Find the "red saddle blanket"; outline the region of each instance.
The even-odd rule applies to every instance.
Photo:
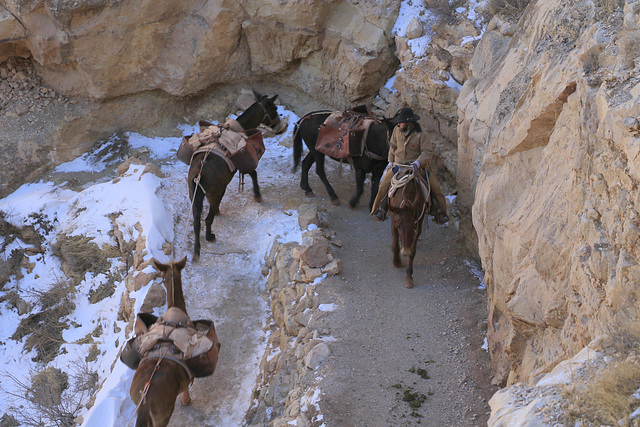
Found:
[[[366,114],[352,110],[348,110],[343,112],[332,113],[320,127],[315,149],[324,154],[336,159],[345,159],[351,157],[363,156],[364,146],[368,126],[377,119]]]

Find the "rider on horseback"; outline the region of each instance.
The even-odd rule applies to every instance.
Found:
[[[391,137],[388,158],[388,164],[379,186],[378,192],[374,201],[371,213],[377,220],[382,221],[386,220],[387,200],[387,195],[394,172],[393,163],[411,165],[416,171],[421,168],[425,171],[431,185],[432,208],[431,213],[437,223],[442,224],[449,220],[446,211],[446,201],[443,195],[438,182],[434,174],[429,173],[430,164],[434,156],[432,145],[426,133],[422,131],[418,121],[420,117],[413,113],[412,109],[407,107],[401,109],[393,120],[395,127]]]

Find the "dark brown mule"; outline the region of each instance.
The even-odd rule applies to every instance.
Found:
[[[214,154],[200,153],[193,156],[188,175],[189,194],[193,204],[194,235],[194,252],[193,261],[198,262],[200,255],[201,247],[200,238],[201,220],[205,195],[209,203],[209,211],[205,221],[206,229],[206,240],[211,242],[215,241],[215,235],[211,230],[212,224],[215,217],[219,212],[219,206],[228,185],[235,173],[230,170],[225,160]],[[270,97],[253,92],[258,100],[236,119],[244,130],[257,128],[260,124],[264,124],[275,129],[280,126],[280,119],[277,113],[277,107],[274,103],[277,96]],[[262,200],[257,179],[257,171],[249,173],[253,184],[254,200],[258,202]],[[199,177],[199,183],[195,181]]]
[[[192,377],[185,364],[171,359],[173,344],[166,344],[166,358],[146,357],[141,360],[135,373],[130,390],[130,395],[135,404],[138,405],[136,427],[156,427],[167,426],[174,410],[176,398],[180,395],[182,404],[188,406],[191,402],[188,387],[192,381]],[[185,256],[181,261],[163,264],[154,259],[153,264],[161,273],[167,293],[168,309],[164,320],[168,318],[172,307],[178,308],[186,314],[186,310],[181,281],[181,271],[185,266],[187,258]],[[215,360],[217,361],[218,342],[214,328],[209,337],[215,341],[213,348]]]
[[[388,208],[391,219],[393,265],[397,268],[403,267],[400,255],[410,258],[406,271],[405,287],[412,288],[414,284],[413,279],[413,263],[416,252],[417,241],[422,231],[423,221],[429,208],[428,203],[429,197],[425,195],[420,187],[419,178],[407,167],[401,167],[400,172],[393,177],[392,186],[400,181],[403,185],[397,188],[388,201]]]
[[[305,196],[313,196],[314,192],[310,186],[308,177],[309,171],[313,164],[316,163],[316,172],[334,205],[340,205],[340,200],[329,182],[325,172],[325,155],[315,149],[316,144],[319,134],[320,127],[331,114],[331,111],[316,111],[303,116],[297,123],[294,130],[293,152],[294,161],[293,172],[301,164],[301,177],[300,186],[305,192]],[[349,205],[352,209],[356,207],[364,191],[364,185],[367,173],[371,173],[371,195],[369,205],[370,211],[379,187],[379,182],[386,167],[389,147],[388,141],[393,129],[392,119],[382,118],[381,122],[372,124],[365,142],[366,152],[361,156],[350,157],[350,162],[353,166],[355,172],[356,186],[356,191],[349,201]],[[301,163],[303,147],[303,141],[309,151]],[[337,161],[347,162],[345,160],[333,159]]]

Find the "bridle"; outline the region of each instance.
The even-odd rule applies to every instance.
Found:
[[[269,122],[270,123],[266,124],[267,126],[273,128],[275,124],[277,124],[280,120],[278,115],[277,112],[275,118],[272,118],[265,106],[263,105],[261,101],[258,101],[257,103],[263,110]]]

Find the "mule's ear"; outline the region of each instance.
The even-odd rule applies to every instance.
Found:
[[[160,271],[167,271],[168,267],[168,266],[162,263],[161,263],[154,258],[153,259],[153,264],[156,269]]]
[[[252,91],[256,99],[259,100],[264,96],[254,90],[252,88]]]
[[[176,267],[180,270],[184,268],[186,264],[187,258],[187,256],[186,255],[183,259],[176,264]]]
[[[278,95],[276,93],[276,95],[269,99],[269,101],[273,102],[277,99]]]

